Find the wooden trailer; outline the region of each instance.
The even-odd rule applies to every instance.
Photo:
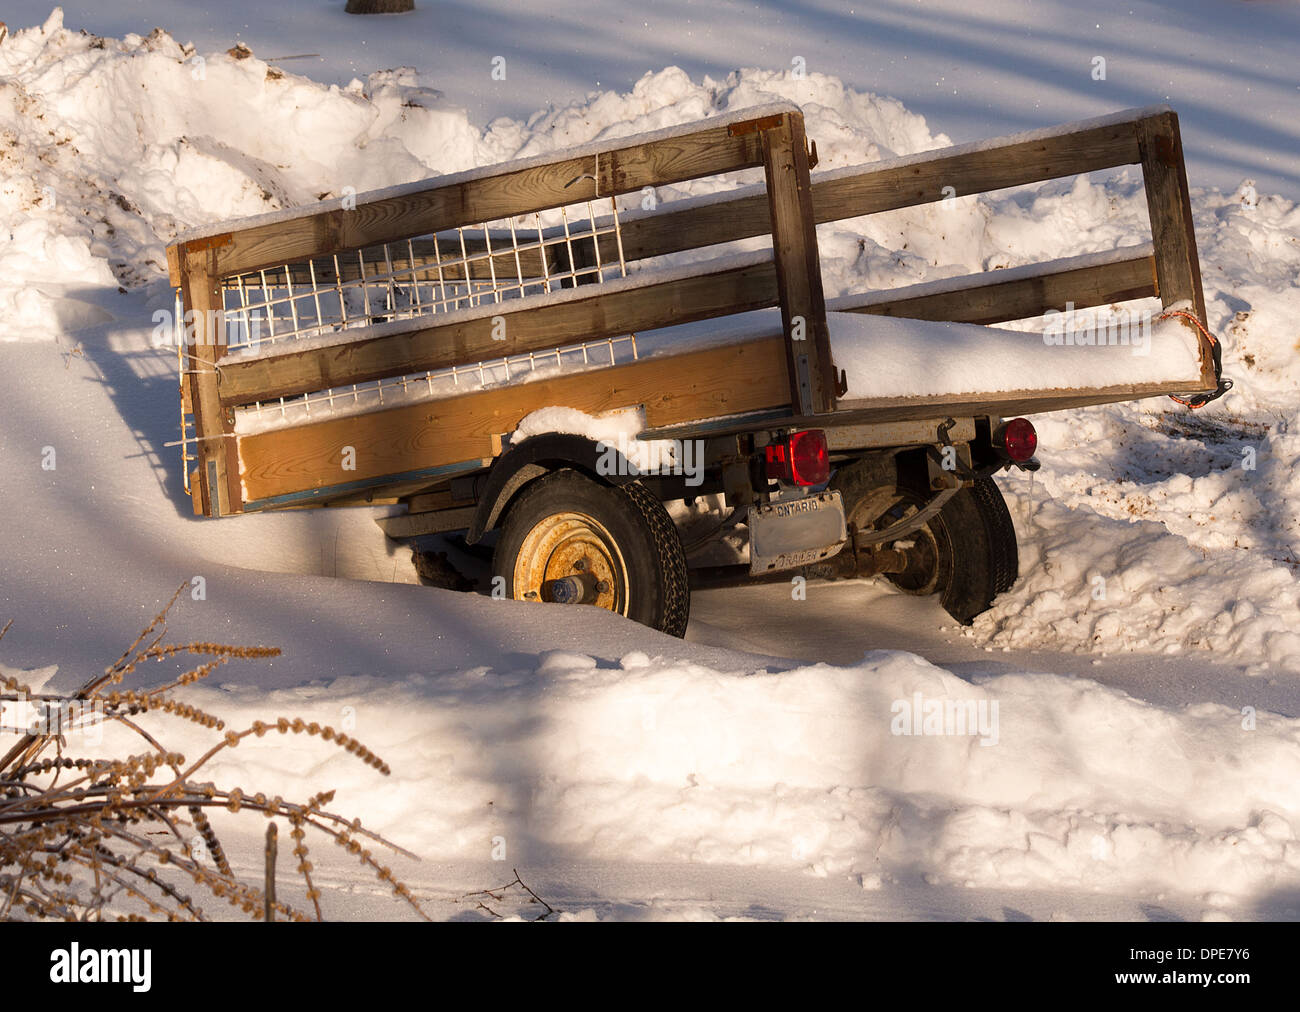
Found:
[[[685,631],[691,574],[665,504],[715,494],[750,536],[752,577],[818,564],[857,574],[882,573],[912,593],[941,593],[951,613],[966,622],[1016,579],[1015,533],[990,475],[1007,466],[1034,467],[1032,427],[1015,416],[1149,396],[1222,392],[1215,345],[1201,336],[1205,311],[1176,114],[1164,106],[821,174],[798,107],[778,103],[696,123],[192,231],[167,248],[185,326],[178,342],[185,481],[197,514],[215,518],[270,509],[404,503],[408,512],[383,521],[394,538],[461,530],[474,545],[496,530],[496,590],[521,599],[598,604],[678,635]],[[1129,164],[1142,166],[1152,230],[1152,242],[1090,256],[826,301],[818,252],[817,224]],[[1188,354],[1164,374],[1061,387],[1040,382],[930,396],[884,391],[858,397],[837,361],[833,331],[866,334],[884,318],[986,325],[1154,296],[1182,310]],[[694,452],[698,474],[636,466],[634,454],[588,432],[519,433],[520,423],[549,407],[599,418],[618,411],[639,411],[641,442]],[[759,180],[702,198],[656,203],[656,187],[725,174]],[[1009,332],[986,327],[947,332],[969,347]]]

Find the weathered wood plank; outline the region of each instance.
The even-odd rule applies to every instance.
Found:
[[[1028,278],[1002,279],[1000,270],[973,275],[959,290],[949,292],[908,294],[917,285],[899,289],[892,293],[879,293],[886,297],[854,306],[849,299],[831,301],[832,310],[926,320],[990,324],[1035,317],[1051,310],[1064,311],[1068,304],[1080,309],[1158,295],[1155,260],[1150,254],[1107,264],[1069,268]]]
[[[808,159],[802,116],[784,115],[780,125],[762,132],[763,154],[774,257],[786,347],[787,374],[791,389],[791,399],[806,415],[833,411],[836,393],[835,372],[832,363],[816,233],[813,222]]]
[[[503,340],[492,316],[440,323],[394,335],[367,338],[321,349],[305,350],[243,361],[236,358],[222,364],[220,395],[225,405],[238,405],[527,352],[766,307],[776,304],[777,288],[771,261],[694,275],[667,282],[613,291],[595,286],[578,290],[570,300],[529,307],[520,299],[520,309],[511,310],[507,301],[493,307],[505,321]]]
[[[169,279],[169,283],[174,289],[182,286],[182,260],[180,246],[173,244],[166,247],[165,253]]]
[[[1184,300],[1189,300],[1202,324],[1206,322],[1204,298],[1177,115],[1171,112],[1142,122],[1141,127],[1142,164],[1162,299],[1165,305]]]
[[[502,220],[568,204],[755,166],[760,163],[759,131],[734,135],[725,124],[695,132],[505,172],[444,183],[432,180],[428,187],[390,197],[361,202],[349,209],[342,206],[307,216],[246,228],[229,234],[229,241],[214,246],[219,277],[305,259],[327,251],[360,248],[470,224]],[[208,243],[206,238],[187,244]]]
[[[222,516],[241,511],[240,489],[233,459],[233,418],[220,402],[215,364],[226,351],[221,292],[212,269],[212,252],[206,251],[185,253],[182,263],[182,283],[185,307],[194,311],[192,339],[185,358],[197,440],[198,483],[192,487],[195,505],[209,516]]]
[[[514,430],[527,413],[558,403],[592,414],[638,405],[643,405],[648,425],[655,426],[788,404],[783,342],[777,337],[759,341],[654,358],[515,386],[492,389],[239,438],[239,452],[245,496],[248,502],[448,464],[478,456],[493,456],[494,440]],[[352,446],[356,469],[343,471],[344,448]]]
[[[1205,327],[1208,323],[1178,118],[1172,111],[1143,121],[1139,126],[1143,172],[1162,302],[1167,307],[1182,300],[1190,302],[1194,314]],[[1216,386],[1215,368],[1210,348],[1201,345],[1202,389],[1211,390]]]
[[[852,174],[812,179],[813,218],[818,224],[943,200],[948,185],[957,197],[1140,162],[1137,120],[1028,142],[986,143],[980,150],[951,153],[944,148],[919,158],[865,165]],[[666,203],[653,213],[628,219],[621,224],[624,251],[629,259],[647,258],[767,234],[772,230],[766,194],[750,187],[746,193],[734,199],[698,205]]]
[[[836,220],[943,200],[947,186],[959,197],[1138,162],[1139,155],[1134,122],[1130,122],[1001,146],[985,145],[978,150],[926,159],[826,181],[820,188],[813,186],[818,221]]]

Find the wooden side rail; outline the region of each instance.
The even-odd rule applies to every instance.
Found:
[[[1142,164],[1148,192],[1186,191],[1185,175],[1171,182],[1157,177],[1182,164],[1177,115],[1164,106],[1135,110],[1046,130],[1038,130],[820,173],[812,177],[813,217],[817,224],[884,212],[964,196],[1132,164]],[[625,216],[622,226],[623,249],[629,258],[648,258],[760,236],[771,231],[767,202],[761,186],[736,188],[721,199],[713,195],[670,202],[654,211]],[[1180,201],[1165,200],[1152,223],[1183,217],[1174,208]]]
[[[790,402],[805,414],[833,410],[836,394],[819,260],[810,210],[810,162],[801,113],[793,105],[781,104],[710,119],[704,126],[668,130],[368,194],[346,207],[342,201],[251,220],[240,227],[194,232],[168,248],[169,272],[195,319],[185,367],[186,401],[194,414],[198,466],[192,483],[196,510],[215,516],[241,512],[244,495],[233,431],[236,406],[481,360],[555,348],[582,340],[780,304],[786,324],[786,381]],[[517,253],[489,252],[490,224],[548,211],[706,176],[763,168],[774,252],[770,261],[733,267],[699,266],[647,284],[608,282],[587,286],[573,264],[558,293],[547,280],[544,294],[530,294]],[[496,301],[475,310],[434,313],[427,306],[418,323],[378,324],[367,300],[364,327],[346,344],[284,342],[269,355],[227,356],[223,292],[265,272],[291,292],[279,301],[294,310],[293,336],[300,333],[292,286],[305,278],[336,287],[343,307],[342,282],[354,277],[370,284],[382,253],[382,279],[419,282],[438,269],[438,284],[490,276]],[[482,259],[445,271],[440,233],[467,228],[482,230]],[[496,273],[511,262],[519,271],[518,299],[503,299]],[[547,248],[534,246],[530,254],[544,274],[549,269]],[[263,305],[270,305],[265,275],[260,277]],[[599,237],[592,232],[593,257],[600,263]]]
[[[814,219],[818,224],[940,201],[946,197],[975,194],[1141,162],[1139,134],[1146,120],[1173,114],[1161,107],[1123,113],[1048,130],[1037,130],[818,174],[812,181]],[[628,256],[649,257],[766,234],[769,230],[766,202],[759,187],[744,187],[726,201],[711,196],[672,202],[655,211],[628,218],[623,225],[623,243]]]
[[[709,120],[698,128],[669,130],[363,195],[350,210],[336,202],[252,221],[238,229],[208,229],[168,248],[169,271],[197,318],[186,364],[182,397],[194,413],[199,462],[194,481],[195,509],[216,516],[242,511],[246,494],[258,509],[333,483],[291,464],[270,481],[275,446],[292,431],[310,442],[323,425],[359,426],[357,418],[234,440],[235,408],[365,382],[559,348],[568,344],[779,305],[782,311],[784,364],[777,382],[794,414],[807,419],[835,409],[842,393],[831,357],[815,225],[1128,164],[1141,165],[1152,231],[1151,245],[834,300],[833,310],[993,324],[1074,305],[1081,308],[1157,295],[1166,306],[1186,300],[1204,324],[1205,310],[1177,116],[1164,106],[813,175],[802,115],[788,104]],[[342,333],[338,344],[284,342],[270,354],[228,354],[222,322],[223,289],[253,271],[281,271],[286,288],[309,281],[328,285],[405,273],[402,281],[477,282],[519,268],[519,297],[445,314],[433,313]],[[591,284],[573,272],[549,295],[526,294],[522,274],[556,270],[550,227],[532,249],[497,252],[492,222],[705,176],[760,168],[765,182],[720,195],[670,202],[648,212],[623,212],[607,234],[590,234],[588,255],[596,261],[627,263],[771,234],[771,258],[748,256]],[[422,437],[401,461],[418,473],[431,445]],[[581,389],[596,372],[572,385],[526,384],[538,396]],[[1204,388],[1214,387],[1213,366],[1207,351],[1201,356]],[[761,387],[763,407],[781,407],[768,382]],[[663,366],[658,359],[626,374],[641,376]],[[479,240],[456,234],[461,227],[480,227]]]
[[[1160,295],[1152,243],[1118,249],[1102,255],[1092,254],[1054,261],[1049,271],[1038,265],[1003,269],[828,300],[828,309],[835,311],[987,325],[1028,318],[1050,310],[1063,311],[1071,305],[1079,309]]]
[[[1082,269],[1063,262],[1056,271],[1038,273],[1033,281],[990,284],[988,277],[971,277],[969,299],[956,287],[943,297],[929,293],[910,299],[899,293],[871,293],[889,297],[864,304],[854,311],[964,322],[992,323],[1032,317],[1070,303],[1082,308],[1156,295],[1166,307],[1186,301],[1203,325],[1208,326],[1178,118],[1171,109],[1161,106],[1118,113],[1107,117],[823,173],[812,178],[812,215],[818,224],[1131,164],[1141,165],[1152,233],[1151,285],[1140,258]],[[627,218],[622,225],[623,248],[629,257],[651,257],[759,236],[769,231],[769,212],[764,194],[756,187],[745,187],[720,200],[711,196],[668,203],[660,210]],[[1202,385],[1208,391],[1217,385],[1209,350],[1202,347]]]
[[[784,341],[773,336],[763,340],[695,350],[564,375],[515,386],[500,387],[242,437],[239,446],[250,510],[341,498],[364,488],[387,489],[404,477],[424,473],[426,484],[436,481],[436,470],[468,460],[489,459],[500,452],[500,435],[514,430],[526,414],[559,403],[594,415],[636,404],[643,405],[648,425],[674,425],[706,415],[725,415],[787,406],[789,392],[782,370]],[[338,465],[346,446],[354,450],[357,468],[344,472]]]

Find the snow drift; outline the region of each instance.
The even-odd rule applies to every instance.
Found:
[[[330,88],[247,57],[197,52],[161,32],[112,40],[64,31],[58,10],[42,26],[15,31],[0,48],[0,340],[43,344],[2,349],[6,530],[3,602],[31,623],[86,605],[87,587],[114,589],[99,605],[127,624],[138,616],[117,602],[200,565],[212,576],[212,613],[256,625],[256,608],[218,603],[218,589],[281,608],[276,624],[308,660],[276,671],[292,683],[317,663],[322,679],[290,689],[237,685],[199,690],[196,702],[232,716],[356,708],[358,736],[392,763],[398,779],[378,789],[285,743],[236,750],[220,775],[280,778],[286,793],[320,773],[341,789],[339,805],[430,857],[481,857],[501,833],[532,854],[773,866],[858,877],[867,888],[916,873],[950,883],[1168,890],[1241,899],[1294,889],[1300,876],[1300,721],[1222,706],[1158,707],[1088,680],[1011,673],[971,683],[908,654],[872,653],[857,667],[728,665],[634,628],[613,655],[574,632],[570,651],[536,657],[539,615],[485,599],[429,606],[447,617],[418,675],[395,676],[396,641],[342,651],[321,631],[364,620],[346,609],[353,599],[393,606],[367,587],[332,599],[321,580],[290,597],[265,571],[341,573],[335,515],[244,518],[237,546],[176,512],[161,484],[179,482],[168,431],[173,397],[174,362],[149,344],[150,308],[169,305],[163,245],[189,227],[679,123],[779,98],[800,103],[826,169],[943,146],[948,140],[894,100],[851,91],[832,78],[747,70],[697,83],[674,67],[647,75],[632,90],[479,128],[434,93],[435,78],[402,68]],[[1003,477],[1021,540],[1021,581],[964,635],[991,648],[1212,655],[1269,680],[1300,674],[1297,573],[1300,437],[1292,427],[1300,382],[1300,208],[1245,181],[1236,193],[1192,189],[1211,328],[1222,337],[1233,394],[1193,417],[1167,402],[1114,405],[1036,418],[1044,467],[1035,477]],[[825,225],[818,231],[828,297],[1137,244],[1148,234],[1141,180],[1127,170]],[[969,735],[893,735],[894,706],[921,693],[923,701],[999,704],[996,746]],[[364,573],[373,580],[415,579],[379,547]],[[45,442],[59,444],[62,472],[30,478]],[[91,521],[110,536],[89,553],[67,543]],[[746,182],[740,178],[664,189],[663,201]],[[40,528],[21,507],[39,495],[49,504]],[[483,665],[475,621],[500,654]],[[111,368],[73,360],[83,341]]]
[[[1300,720],[1206,704],[1175,713],[1092,682],[1047,674],[1012,674],[968,682],[911,654],[874,652],[852,667],[725,668],[631,651],[617,658],[551,650],[524,667],[484,667],[394,678],[354,677],[270,692],[244,684],[194,691],[193,702],[238,727],[283,715],[327,722],[351,713],[356,735],[394,767],[393,778],[378,783],[371,770],[308,741],[274,735],[223,754],[209,770],[216,782],[252,784],[293,797],[327,785],[338,789],[337,808],[432,861],[483,861],[503,840],[511,859],[533,865],[573,859],[716,863],[855,876],[866,889],[909,879],[965,886],[1185,893],[1215,908],[1223,897],[1245,902],[1300,886]]]

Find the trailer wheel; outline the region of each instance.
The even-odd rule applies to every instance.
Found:
[[[663,505],[638,481],[617,488],[600,484],[572,470],[562,469],[533,481],[512,501],[501,527],[493,561],[494,581],[510,599],[592,604],[677,637],[684,636],[689,616],[689,589],[686,558],[674,525]]]
[[[892,544],[904,550],[908,565],[902,572],[887,574],[887,578],[905,593],[924,595],[939,593],[944,609],[962,624],[970,624],[975,617],[988,609],[997,595],[1010,589],[1018,575],[1018,551],[1013,523],[1000,491],[991,478],[983,478],[954,495],[937,515],[916,531]],[[874,523],[879,530],[922,506],[922,498],[912,491],[899,488],[897,502]]]

